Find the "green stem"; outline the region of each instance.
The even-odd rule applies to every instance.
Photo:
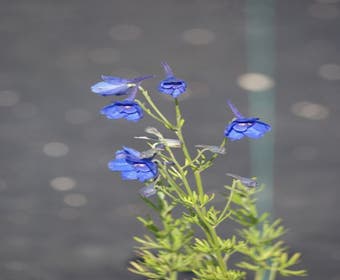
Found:
[[[225,275],[227,272],[227,266],[222,255],[220,248],[217,234],[214,228],[211,227],[205,220],[203,215],[201,211],[202,210],[195,206],[195,210],[198,216],[201,221],[201,226],[203,230],[206,235],[208,241],[214,250],[215,251],[215,255],[214,256],[220,268],[223,272]]]
[[[253,280],[263,280],[264,275],[265,271],[264,270],[260,270],[258,271],[257,271],[255,275],[255,279]]]
[[[176,120],[177,126],[176,133],[182,145],[183,152],[185,157],[187,161],[192,162],[192,160],[184,139],[182,132],[182,128],[181,130],[182,124],[181,125],[182,118],[178,100],[179,99],[175,98]]]
[[[169,276],[169,280],[177,280],[177,272],[175,271],[171,271]]]
[[[194,171],[194,174],[196,182],[199,198],[203,199],[204,193],[203,186],[201,178],[200,173],[199,171]]]
[[[172,185],[170,186],[173,186],[175,191],[176,191],[180,198],[181,198],[186,195],[185,194],[184,192],[177,183],[173,180],[171,176],[170,176],[165,168],[161,168],[160,171],[160,172],[163,177],[168,179],[170,184]]]
[[[225,216],[227,211],[228,211],[230,204],[232,200],[233,195],[236,184],[236,182],[234,179],[233,181],[229,197],[227,202],[219,217],[218,222],[219,220],[219,223],[223,221],[227,216]]]
[[[136,99],[135,101],[138,103],[143,110],[145,112],[150,116],[156,120],[161,123],[163,123],[163,120],[155,115],[155,114],[152,113],[150,109],[149,109],[140,101]]]
[[[277,265],[278,264],[274,263],[270,270],[269,279],[270,280],[275,280],[277,272]]]
[[[168,152],[171,158],[171,159],[174,163],[177,168],[183,182],[185,187],[188,194],[192,194],[192,191],[189,184],[187,179],[180,164],[178,162],[171,149],[167,146],[165,146],[166,151]]]
[[[171,130],[175,130],[175,128],[166,117],[162,114],[158,108],[154,103],[146,90],[141,87],[139,87],[144,97],[149,104],[158,115],[162,121],[159,121],[162,123],[167,127],[171,129]]]

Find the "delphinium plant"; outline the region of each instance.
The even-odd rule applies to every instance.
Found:
[[[174,121],[164,115],[154,102],[151,95],[141,85],[141,81],[154,77],[147,76],[130,79],[102,75],[102,81],[93,85],[91,89],[94,93],[104,96],[125,96],[123,100],[114,102],[104,107],[100,112],[109,119],[123,119],[134,122],[141,120],[145,113],[155,120],[172,134],[171,138],[165,137],[156,127],[147,127],[145,131],[149,135],[135,137],[146,142],[147,149],[141,152],[129,147],[124,147],[115,153],[115,158],[108,163],[108,169],[120,172],[123,180],[138,180],[143,186],[138,190],[142,200],[155,212],[154,219],[150,217],[137,217],[144,226],[148,234],[136,237],[138,258],[130,263],[129,270],[150,279],[178,279],[180,272],[189,272],[194,275],[192,279],[213,280],[234,280],[249,279],[254,275],[255,280],[269,279],[274,280],[278,275],[287,276],[305,276],[305,271],[292,268],[300,259],[300,253],[289,254],[287,247],[281,239],[285,231],[279,220],[272,220],[267,213],[259,213],[256,207],[256,195],[262,188],[255,179],[227,173],[232,179],[232,184],[220,188],[225,202],[221,209],[216,206],[215,194],[205,190],[201,177],[203,171],[211,167],[218,156],[225,154],[227,142],[240,140],[244,138],[258,139],[271,130],[271,126],[255,117],[244,117],[229,100],[228,104],[235,117],[227,124],[220,146],[196,144],[196,154],[190,154],[182,129],[185,123],[181,113],[178,97],[186,91],[187,85],[185,81],[176,77],[167,63],[162,63],[166,77],[159,83],[158,92],[173,97],[175,116]],[[218,233],[220,225],[229,221],[239,225],[237,231]],[[183,156],[179,158],[175,156],[175,150],[180,150]]]

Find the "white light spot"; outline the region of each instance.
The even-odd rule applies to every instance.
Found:
[[[121,24],[119,25],[113,26],[109,31],[109,33],[110,37],[116,40],[125,41],[131,40],[135,40],[141,37],[142,33],[143,33],[142,29],[138,26],[130,24]]]
[[[64,202],[69,206],[74,207],[78,207],[83,206],[87,203],[87,199],[85,195],[81,194],[69,194],[64,197]]]
[[[76,182],[74,179],[67,177],[57,177],[53,179],[50,182],[51,187],[56,190],[61,191],[67,191],[72,189],[76,186]]]
[[[309,13],[314,17],[319,19],[323,19],[327,20],[330,19],[334,19],[338,17],[339,15],[339,9],[335,6],[331,5],[319,4],[312,4],[309,8]]]
[[[266,75],[259,73],[247,73],[240,76],[239,75],[238,81],[238,85],[242,88],[249,91],[258,92],[267,90],[272,89],[275,83],[274,80],[270,77]]]
[[[69,151],[69,149],[67,145],[63,143],[59,142],[51,142],[46,144],[45,144],[43,148],[44,153],[48,156],[54,157],[58,157],[65,156]]]
[[[0,91],[0,106],[3,107],[9,107],[15,105],[19,100],[19,95],[15,92],[11,90],[4,90]]]
[[[192,29],[186,30],[183,32],[181,36],[184,41],[190,44],[195,45],[206,45],[212,43],[215,39],[215,35],[213,31],[207,29],[203,29],[197,28],[196,29]]]
[[[38,111],[38,110],[37,106],[31,103],[21,103],[13,107],[13,111],[16,116],[21,119],[27,119],[32,117],[36,115]]]
[[[322,105],[304,101],[303,102],[299,102],[292,105],[291,110],[294,114],[300,117],[301,117],[313,120],[319,120],[326,119],[329,115],[329,109]]]
[[[111,48],[99,48],[89,52],[89,57],[92,62],[99,64],[111,64],[116,62],[119,61],[120,57],[120,53],[118,50]]]
[[[323,78],[327,80],[340,80],[340,66],[335,64],[324,64],[326,65],[322,65],[319,69],[319,75]]]
[[[78,124],[83,124],[88,122],[92,120],[93,119],[93,115],[89,112],[83,109],[77,108],[69,110],[65,114],[65,118],[67,122],[77,125]]]

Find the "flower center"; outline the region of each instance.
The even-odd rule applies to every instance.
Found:
[[[134,165],[137,167],[143,167],[147,166],[143,163],[138,163]]]

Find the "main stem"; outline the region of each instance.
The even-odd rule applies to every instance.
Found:
[[[172,271],[171,273],[170,271],[169,280],[177,280],[177,272],[176,271]]]
[[[199,205],[195,205],[194,209],[201,222],[201,226],[203,230],[207,237],[207,239],[212,247],[215,251],[215,257],[222,271],[226,274],[227,272],[227,267],[222,255],[218,238],[215,228],[213,227],[206,221],[202,212],[205,212],[205,208]],[[182,126],[181,121],[182,119],[178,101],[179,100],[175,99],[176,117],[176,121],[177,125],[176,129],[176,133],[178,137],[182,144],[182,148],[184,156],[186,160],[186,164],[188,163],[192,164],[192,159],[189,152],[184,139],[182,131]],[[204,195],[204,191],[200,171],[192,169],[194,173],[198,194],[201,199]]]
[[[264,275],[265,271],[264,270],[260,270],[258,271],[257,271],[255,275],[255,279],[253,280],[263,280]]]

